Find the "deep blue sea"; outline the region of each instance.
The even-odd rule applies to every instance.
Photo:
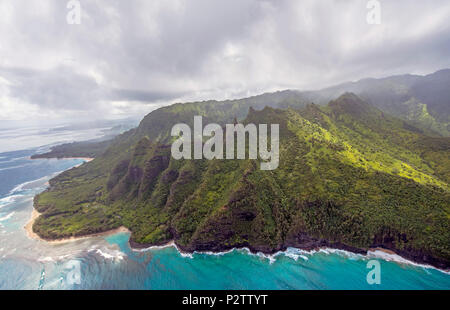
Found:
[[[135,252],[128,245],[128,233],[120,233],[106,237],[89,238],[63,244],[51,244],[29,238],[24,227],[31,217],[33,196],[46,189],[48,180],[57,173],[82,163],[82,159],[48,160],[30,160],[29,156],[35,153],[37,149],[0,153],[0,289],[212,289],[450,289],[450,274],[431,268],[412,264],[398,257],[374,253],[370,257],[326,249],[315,252],[307,252],[294,249],[273,256],[253,255],[242,249],[216,255],[204,253],[182,254],[175,247],[156,248]],[[381,284],[369,285],[366,279],[368,271],[367,262],[375,259],[381,263]]]

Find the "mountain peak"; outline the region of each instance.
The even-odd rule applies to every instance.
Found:
[[[369,114],[375,112],[376,109],[369,105],[369,104],[353,93],[349,92],[346,92],[335,100],[331,101],[328,106],[332,109],[333,112],[341,114],[348,114],[361,117],[361,116]]]

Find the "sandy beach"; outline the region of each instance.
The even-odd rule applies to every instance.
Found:
[[[85,162],[89,162],[95,159],[96,158],[82,157],[65,157],[60,159],[81,159],[87,161]]]
[[[394,255],[398,255],[398,254],[391,250],[386,249],[378,247],[379,248],[371,248],[367,251],[369,252],[373,252],[378,251],[383,252],[387,254]]]
[[[95,159],[96,158],[84,157],[64,157],[62,158],[57,158],[60,159],[81,159],[86,161],[89,162]]]
[[[27,236],[31,239],[42,241],[51,244],[61,244],[90,238],[97,237],[102,237],[111,235],[122,232],[131,232],[125,227],[120,227],[116,229],[111,230],[100,233],[83,236],[79,237],[75,237],[65,238],[53,240],[47,240],[40,237],[35,233],[34,233],[32,228],[35,221],[41,214],[37,210],[33,208],[33,209],[30,221],[24,226]]]
[[[95,234],[79,237],[73,237],[54,240],[46,240],[41,238],[35,233],[34,233],[32,228],[35,221],[41,214],[37,210],[33,208],[33,209],[30,221],[24,226],[27,236],[31,239],[42,241],[52,244],[58,244],[70,242],[94,237],[111,235],[116,233],[123,232],[130,232],[126,227],[120,227],[116,229],[101,233]],[[96,158],[80,157],[67,157],[59,159],[81,159],[86,162],[90,162]],[[74,167],[82,165],[80,164]]]
[[[85,161],[84,163],[87,163],[95,159],[96,158],[80,157],[66,157],[62,158],[59,159],[80,159]],[[83,163],[81,163],[75,166],[73,167],[78,167],[82,165]]]

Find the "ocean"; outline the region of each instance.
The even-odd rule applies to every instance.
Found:
[[[63,244],[53,244],[31,239],[27,236],[24,227],[31,217],[33,196],[48,187],[48,180],[60,172],[82,163],[83,159],[43,160],[30,160],[29,156],[41,150],[34,147],[29,149],[0,153],[0,289],[30,289],[34,290],[73,289],[322,289],[450,289],[450,274],[436,269],[411,263],[398,257],[378,252],[369,257],[331,249],[309,252],[293,249],[270,256],[250,254],[247,249],[238,249],[225,253],[181,253],[173,246],[136,251],[128,246],[129,233],[119,233],[104,237],[94,237]],[[380,264],[380,284],[369,284],[367,280],[368,269],[367,264],[369,260],[377,260]]]

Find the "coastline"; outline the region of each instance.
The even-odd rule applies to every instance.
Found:
[[[368,253],[373,252],[379,251],[385,253],[385,254],[394,255],[400,255],[395,252],[391,250],[386,249],[379,247],[375,247],[377,248],[370,248],[368,251]]]
[[[354,255],[360,255],[366,258],[382,259],[388,261],[394,261],[398,263],[412,265],[427,268],[432,268],[450,275],[450,270],[441,268],[428,264],[414,261],[404,257],[394,251],[380,247],[369,248],[367,251],[353,251],[348,249],[336,248],[325,246],[311,248],[309,247],[305,248],[291,247],[305,254],[313,254],[317,252],[333,252],[340,251],[350,253]],[[288,248],[271,253],[264,253],[248,247],[242,247],[226,249],[222,251],[213,250],[209,251],[187,251],[176,244],[175,239],[165,243],[157,245],[141,245],[134,243],[130,238],[129,244],[132,251],[143,252],[161,249],[169,247],[173,247],[184,257],[188,257],[192,258],[194,254],[224,255],[235,250],[247,250],[249,254],[265,257],[272,263],[278,255],[285,254]],[[35,221],[41,214],[34,207],[30,221],[24,227],[28,238],[53,245],[62,244],[98,237],[104,237],[120,233],[131,233],[131,231],[124,226],[103,232],[76,237],[72,237],[52,240],[48,240],[40,237],[33,231],[32,227]]]
[[[84,162],[89,162],[95,159],[96,158],[86,157],[43,157],[33,158],[33,156],[30,156],[29,159],[32,160],[37,160],[46,159],[44,160],[55,159],[59,160],[68,159],[80,159],[86,161]]]
[[[85,162],[89,162],[95,159],[96,158],[86,157],[62,157],[58,158],[55,159],[81,159],[87,161]],[[52,158],[47,158],[50,159]],[[55,158],[54,156],[53,158]]]
[[[26,234],[28,238],[54,245],[67,243],[98,237],[104,237],[112,235],[119,233],[131,233],[126,227],[122,226],[118,228],[99,233],[76,237],[63,238],[59,239],[49,240],[42,238],[36,234],[33,230],[33,225],[36,220],[41,214],[33,206],[33,209],[30,220],[24,227]]]
[[[55,159],[59,160],[66,159],[79,159],[84,160],[84,163],[87,163],[92,161],[96,158],[92,157],[45,157],[33,158],[33,156],[30,156],[30,160],[35,160],[44,159],[48,160],[49,159]],[[78,167],[82,165],[83,163],[80,164],[73,167]]]
[[[84,157],[64,157],[60,158],[55,158],[59,160],[64,159],[80,159],[86,161],[84,162],[89,162],[95,159],[96,158]]]
[[[79,159],[84,160],[84,163],[82,163],[79,164],[73,167],[78,167],[84,164],[85,163],[89,163],[90,162],[94,160],[96,158],[82,157],[67,157],[62,158],[57,158],[60,159]]]
[[[299,252],[299,257],[305,257],[301,254],[313,255],[312,254],[320,252],[328,253],[344,253],[348,256],[353,255],[363,257],[367,259],[381,259],[387,261],[393,261],[397,263],[415,266],[425,268],[431,268],[450,275],[450,269],[446,269],[422,262],[418,262],[407,258],[391,250],[380,247],[375,247],[364,250],[353,250],[346,247],[332,247],[328,246],[308,247],[297,247],[299,246],[286,247],[285,249],[267,253],[262,252],[248,246],[229,248],[221,250],[186,250],[176,244],[175,239],[159,245],[148,245],[136,244],[130,238],[129,243],[130,247],[133,251],[140,252],[162,249],[169,247],[174,247],[182,257],[186,257],[193,258],[193,254],[219,255],[224,255],[235,250],[244,250],[248,252],[248,254],[263,257],[267,259],[272,263],[274,262],[277,256],[282,255],[290,256],[288,252],[289,248],[294,249]]]
[[[33,206],[31,217],[29,221],[24,227],[26,234],[28,238],[49,243],[50,244],[59,244],[77,241],[89,238],[111,235],[122,232],[131,232],[127,228],[122,226],[116,229],[100,233],[77,237],[64,238],[52,240],[47,240],[42,238],[36,234],[33,230],[33,225],[36,220],[41,214]],[[56,159],[60,160],[65,159],[79,159],[84,160],[84,163],[90,162],[96,158],[86,157],[65,157],[57,158],[53,157],[45,158],[34,158],[30,157],[30,160],[43,159],[47,160],[50,159]],[[73,167],[80,167],[83,163],[81,163]]]

